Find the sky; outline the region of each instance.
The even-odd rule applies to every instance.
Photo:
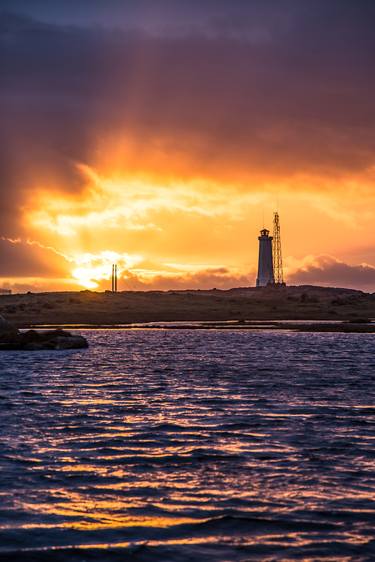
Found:
[[[255,284],[259,230],[264,226],[272,230],[273,211],[280,213],[285,278],[288,284],[317,284],[375,291],[375,72],[375,2],[369,0],[67,0],[0,0],[0,286],[19,291],[110,289],[111,263],[118,262],[121,290],[225,288]]]

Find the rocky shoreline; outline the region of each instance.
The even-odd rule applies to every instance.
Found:
[[[22,332],[18,329],[14,327],[2,317],[0,315],[0,351],[18,350],[29,351],[52,350],[82,349],[88,347],[88,341],[82,336],[78,335],[74,335],[64,330],[58,329],[39,332],[33,329]]]
[[[214,322],[210,321],[184,322],[166,322],[115,324],[77,324],[64,326],[56,325],[32,325],[26,326],[23,328],[42,329],[52,329],[60,330],[63,328],[72,328],[82,330],[182,330],[224,330],[277,331],[282,330],[287,331],[310,332],[363,333],[375,333],[375,322],[364,319],[362,320],[353,322],[347,321],[342,322],[294,321],[284,321],[280,322],[264,321],[230,321]]]

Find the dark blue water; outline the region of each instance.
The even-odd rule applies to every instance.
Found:
[[[0,356],[0,561],[168,561],[323,560],[374,560],[374,483],[374,383],[375,373],[374,336],[362,334],[252,333],[248,331],[89,331],[90,350],[70,352],[2,352]]]

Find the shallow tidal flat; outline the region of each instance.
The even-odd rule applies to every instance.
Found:
[[[83,330],[91,346],[86,350],[51,352],[3,352],[0,356],[0,498],[0,561],[139,561],[182,562],[309,559],[313,560],[374,560],[374,390],[375,364],[372,334],[312,333],[240,330],[113,330]]]

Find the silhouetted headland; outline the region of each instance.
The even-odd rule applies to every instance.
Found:
[[[356,290],[313,286],[292,286],[294,287],[238,288],[227,290],[141,291],[133,291],[96,293],[91,291],[4,295],[0,297],[0,313],[19,328],[44,326],[107,327],[126,326],[134,324],[185,322],[175,327],[203,327],[198,324],[188,324],[204,322],[206,328],[231,327],[235,326],[253,328],[257,321],[270,321],[258,327],[267,327],[290,328],[294,321],[298,321],[297,326],[299,330],[309,331],[317,329],[327,331],[375,331],[369,320],[375,318],[375,295]],[[309,321],[305,326],[302,321]],[[340,324],[332,324],[335,320]]]

